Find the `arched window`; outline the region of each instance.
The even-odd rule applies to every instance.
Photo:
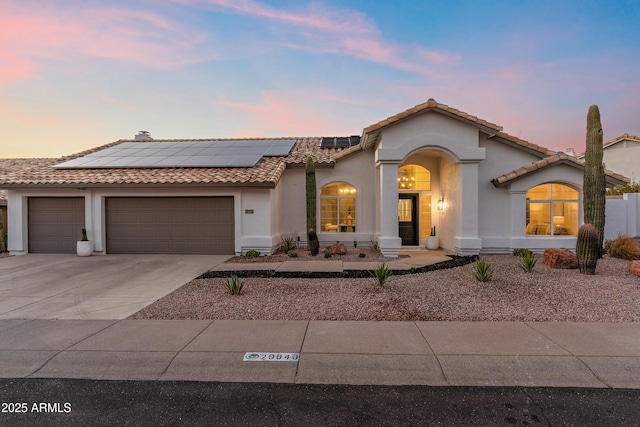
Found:
[[[580,200],[578,191],[566,185],[555,183],[549,183],[536,186],[530,189],[526,195],[527,204],[526,209],[526,219],[527,223],[526,230],[526,235],[572,235],[577,236],[579,225]]]
[[[328,232],[356,232],[356,189],[352,186],[343,182],[335,182],[323,186],[320,191],[320,211],[321,231]]]
[[[418,165],[410,164],[398,168],[398,189],[401,190],[427,191],[431,191],[431,173],[425,168]]]

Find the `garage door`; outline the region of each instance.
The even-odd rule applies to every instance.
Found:
[[[235,253],[234,236],[234,203],[232,197],[168,197],[164,198],[106,198],[107,253],[157,253],[180,254],[231,254]]]
[[[85,228],[85,209],[84,198],[80,197],[58,198],[28,198],[28,237],[29,253],[76,253],[76,242],[82,238],[82,228]]]

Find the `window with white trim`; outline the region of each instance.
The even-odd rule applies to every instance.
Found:
[[[557,183],[548,183],[531,188],[526,195],[526,235],[568,235],[577,236],[579,226],[580,198],[578,191],[566,185]]]
[[[349,184],[342,182],[335,182],[323,186],[320,191],[320,213],[321,231],[326,232],[356,232],[356,189]]]

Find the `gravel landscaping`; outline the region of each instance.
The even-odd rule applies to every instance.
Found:
[[[472,277],[473,264],[442,270],[391,277],[382,290],[372,284],[372,278],[303,279],[299,278],[243,278],[244,290],[241,295],[233,296],[224,293],[225,278],[196,279],[130,317],[137,319],[249,319],[272,320],[390,320],[395,321],[418,320],[473,321],[565,321],[640,322],[640,278],[628,273],[628,261],[606,257],[598,262],[596,276],[581,275],[577,270],[564,270],[552,269],[539,262],[532,273],[526,273],[518,267],[518,258],[511,255],[492,255],[484,257],[494,268],[493,278],[487,283],[479,283]]]

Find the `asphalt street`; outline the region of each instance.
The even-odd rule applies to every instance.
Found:
[[[491,387],[362,386],[256,383],[173,382],[163,381],[113,381],[54,379],[1,379],[0,386],[2,407],[0,425],[13,426],[147,425],[154,426],[178,425],[271,426],[324,426],[427,425],[458,426],[469,425],[492,426],[532,425],[549,426],[637,426],[640,422],[640,390],[606,389]]]

